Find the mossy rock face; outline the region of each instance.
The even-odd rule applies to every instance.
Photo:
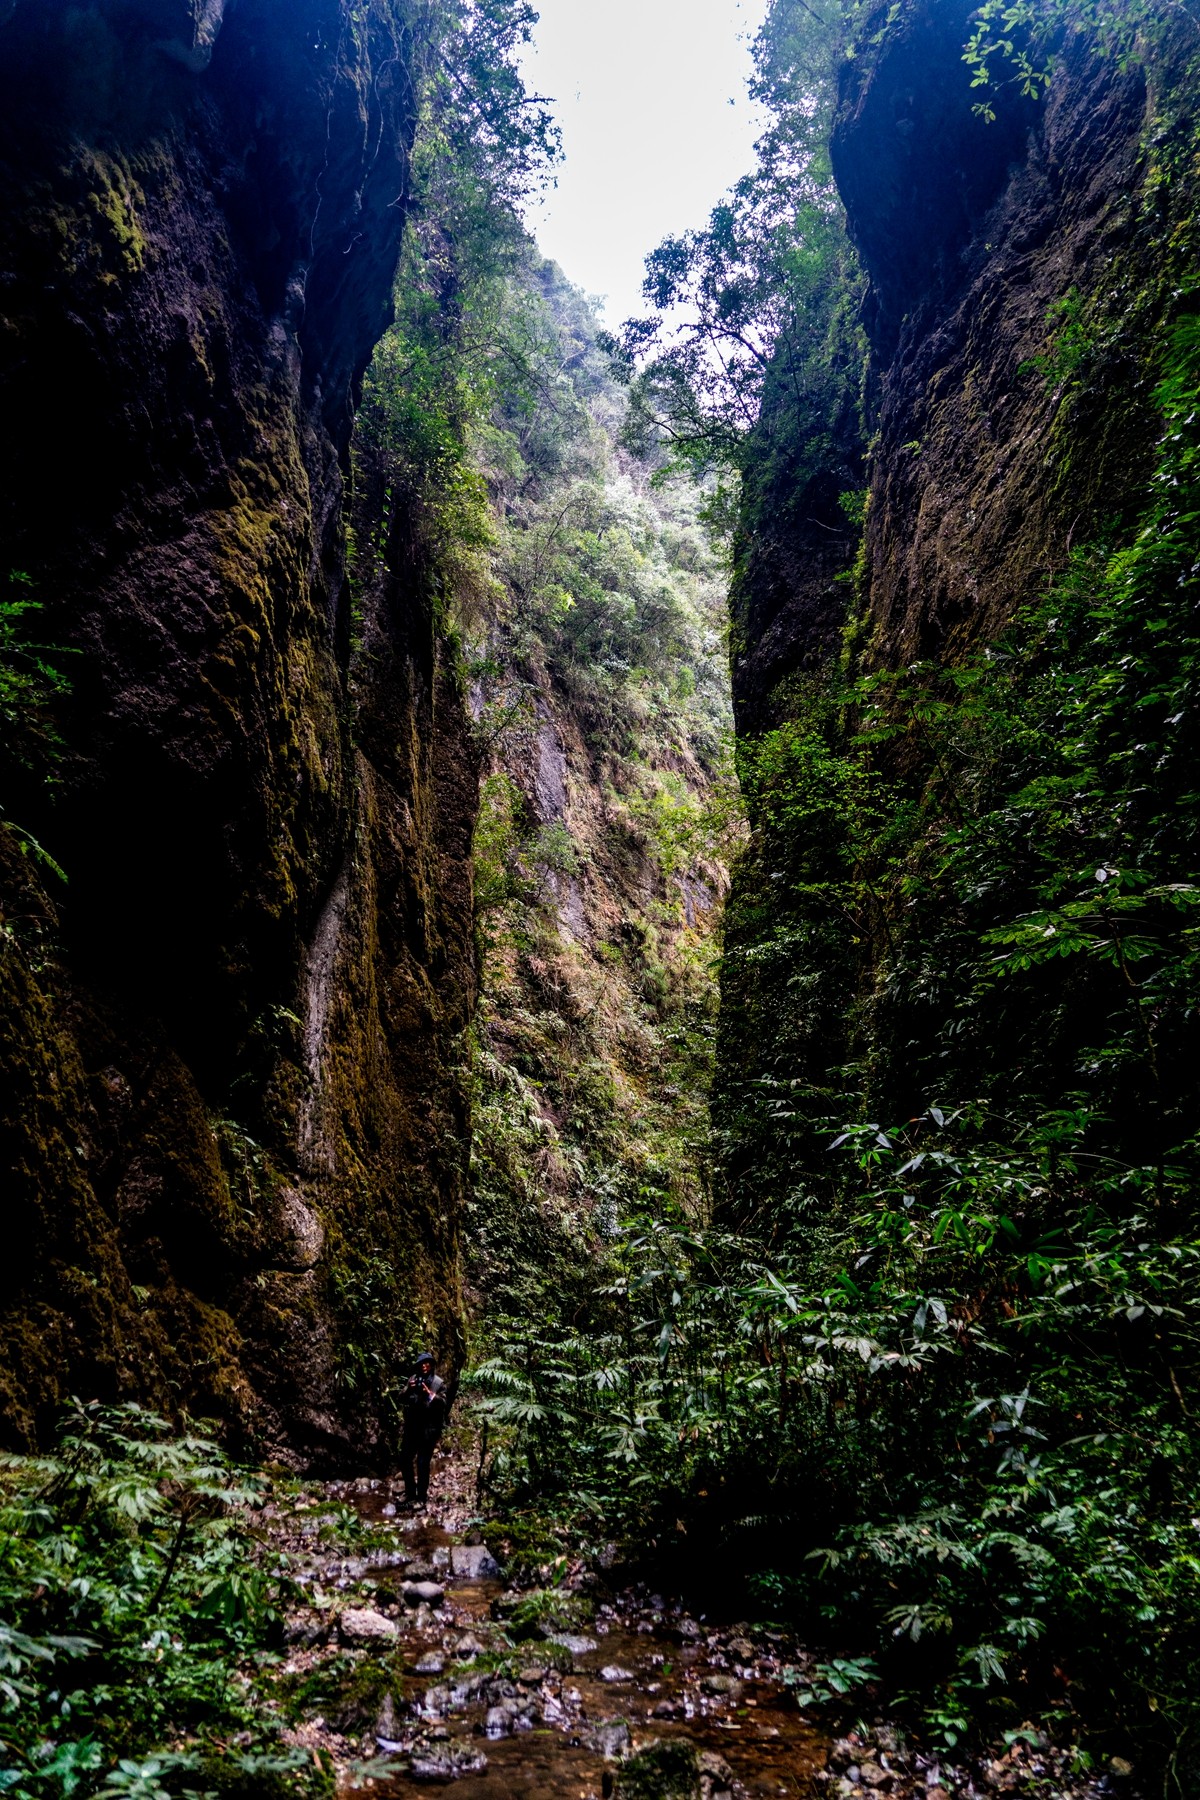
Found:
[[[321,1662],[304,1675],[292,1679],[285,1691],[284,1706],[289,1716],[298,1720],[321,1713],[336,1732],[350,1735],[371,1729],[391,1699],[393,1710],[400,1705],[405,1688],[401,1661],[395,1654],[382,1657],[362,1654],[334,1656]]]
[[[1111,546],[1140,513],[1162,419],[1152,397],[1166,331],[1196,266],[1194,135],[1196,88],[1193,47],[1167,32],[1144,74],[1082,48],[1056,68],[1052,97],[1031,116],[1014,83],[991,93],[1008,117],[988,126],[972,114],[976,95],[960,71],[968,7],[915,5],[884,19],[871,56],[847,65],[833,140],[834,170],[867,277],[867,390],[881,398],[870,465],[852,484],[871,488],[859,541],[840,526],[840,563],[826,568],[791,522],[802,511],[831,556],[838,541],[795,474],[821,447],[810,433],[753,458],[746,474],[733,600],[738,627],[731,673],[740,732],[789,726],[825,733],[835,755],[849,750],[853,732],[828,702],[843,676],[971,663],[1088,543]],[[1050,982],[1030,981],[1033,1009],[996,1031],[978,999],[970,1006],[970,1040],[949,1028],[955,977],[922,992],[894,980],[898,968],[939,967],[941,956],[905,924],[855,935],[819,895],[843,879],[846,832],[839,821],[788,826],[775,799],[737,864],[725,917],[721,1013],[711,1122],[723,1162],[716,1185],[729,1222],[775,1216],[778,1194],[789,1191],[813,1219],[825,1216],[837,1183],[832,1168],[795,1149],[829,1112],[829,1070],[862,1069],[863,1099],[850,1078],[839,1103],[847,1115],[910,1117],[939,1093],[1008,1093],[1015,1068],[1026,1081],[1051,1042],[1064,1071],[1084,1052],[1063,1036],[1066,1014],[1085,1010]],[[917,791],[939,754],[913,731],[892,764]],[[761,1082],[786,1066],[801,1111],[775,1122],[761,1103]],[[848,358],[840,366],[848,419],[863,370]],[[761,978],[762,956],[774,955],[790,999]],[[1072,342],[1080,360],[1069,376],[1053,365]],[[952,170],[958,198],[949,213],[940,198]]]
[[[408,550],[358,596],[372,662],[352,705],[343,487],[357,380],[388,315],[415,119],[408,8],[400,1],[300,0],[213,8],[199,61],[175,54],[177,4],[52,6],[0,3],[0,373],[7,427],[0,449],[0,569],[27,572],[45,609],[40,636],[73,649],[59,782],[6,781],[0,806],[67,871],[65,889],[0,825],[0,1157],[17,1244],[0,1288],[0,1440],[27,1447],[48,1436],[64,1395],[128,1396],[210,1417],[311,1463],[390,1455],[389,1372],[427,1341],[451,1374],[461,1343],[458,1242],[467,1112],[459,1055],[475,983],[469,862],[476,782],[464,706],[423,596],[429,581]],[[70,393],[70,460],[87,478],[63,484],[64,416],[47,393]]]
[[[698,1754],[690,1739],[672,1737],[655,1740],[617,1768],[613,1776],[613,1800],[701,1800],[701,1772]]]
[[[563,1546],[539,1517],[521,1517],[488,1521],[481,1535],[495,1559],[507,1572],[509,1580],[518,1585],[536,1580],[538,1570],[562,1554]]]

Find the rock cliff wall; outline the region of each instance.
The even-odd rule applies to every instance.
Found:
[[[723,1154],[725,1214],[794,1286],[763,1360],[780,1379],[779,1442],[763,1454],[762,1498],[738,1488],[737,1511],[772,1518],[793,1493],[795,1593],[920,1709],[923,1729],[981,1730],[1052,1707],[1097,1760],[1165,1787],[1194,1755],[1187,1603],[1147,1610],[1141,1583],[1103,1586],[1093,1545],[1058,1529],[1065,1510],[1099,1520],[1104,1541],[1155,1545],[1133,1553],[1157,1576],[1183,1541],[1194,1486],[1192,1283],[1172,1314],[1159,1298],[1196,1238],[1200,970],[1190,911],[1200,899],[1200,685],[1198,192],[1200,33],[1181,9],[1068,3],[988,10],[1016,43],[990,53],[991,88],[970,87],[968,6],[905,0],[843,13],[861,28],[841,73],[831,160],[865,280],[861,535],[841,570],[793,554],[796,644],[772,642],[741,707],[739,756],[752,830],[727,908],[714,1120]],[[1020,92],[1020,15],[1034,28],[1033,68],[1053,71],[1035,105]],[[837,467],[819,430],[792,446],[792,467]],[[753,619],[756,567],[743,550],[740,622]],[[985,1682],[968,1672],[980,1645],[1001,1646]],[[997,1519],[1014,1532],[979,1582]]]
[[[1138,63],[1125,72],[1089,40],[1069,44],[1043,103],[1021,97],[1009,67],[998,70],[994,119],[983,118],[962,57],[972,10],[964,6],[913,5],[885,30],[870,52],[846,64],[832,146],[835,175],[869,287],[862,315],[871,346],[870,423],[874,431],[864,604],[878,660],[892,667],[926,654],[960,655],[970,642],[994,635],[1079,543],[1121,515],[1145,478],[1157,418],[1149,404],[1148,349],[1166,301],[1166,246],[1154,240],[1166,214],[1141,191],[1147,170],[1145,134],[1157,102]],[[1116,303],[1122,318],[1101,368],[1091,368],[1086,405],[1064,408],[1064,381],[1040,378],[1037,365],[1076,294],[1094,304],[1102,293]],[[1168,87],[1180,71],[1169,55],[1156,71]]]
[[[590,306],[530,245],[512,285],[511,312],[542,361],[498,393],[484,471],[495,524],[495,565],[503,593],[476,647],[473,698],[487,755],[476,844],[482,975],[478,1018],[468,1276],[483,1341],[501,1339],[524,1317],[550,1345],[596,1315],[598,1286],[619,1225],[654,1201],[696,1218],[707,1208],[707,1108],[715,1002],[715,942],[736,820],[729,818],[723,741],[729,707],[719,661],[725,572],[701,526],[698,491],[687,481],[653,485],[651,468],[618,447],[626,399],[607,370]]]
[[[1195,254],[1194,29],[1184,21],[1159,26],[1135,47],[1080,28],[1056,44],[1055,75],[1041,99],[1023,97],[1011,64],[996,62],[987,120],[963,60],[972,8],[917,1],[867,14],[842,72],[831,142],[833,168],[861,274],[843,276],[843,304],[855,304],[862,335],[856,364],[850,325],[836,322],[813,426],[775,444],[768,396],[762,454],[751,458],[734,595],[734,695],[755,832],[728,910],[717,1111],[730,1189],[742,1213],[825,1189],[830,1175],[803,1134],[817,1120],[919,1111],[935,1092],[1002,1090],[1016,1069],[1040,1084],[1042,1106],[1062,1099],[1093,1002],[1035,981],[1020,1018],[981,1030],[986,1003],[947,976],[948,947],[920,911],[926,874],[942,864],[942,843],[986,798],[1002,754],[964,749],[952,677],[1049,592],[1082,546],[1091,546],[1096,609],[1105,549],[1139,531],[1163,426],[1154,394],[1176,319],[1188,309]],[[1006,924],[1027,893],[1015,866],[961,905],[986,911],[971,930]],[[875,677],[889,750],[868,748],[861,682]],[[856,532],[833,504],[858,468],[863,516]],[[888,699],[905,683],[922,685],[923,724]],[[952,770],[976,757],[973,796],[953,795]],[[933,737],[960,734],[944,762]]]
[[[476,784],[461,697],[439,648],[422,562],[401,519],[355,619],[346,572],[343,500],[356,386],[389,313],[415,124],[415,9],[398,0],[357,8],[341,0],[14,0],[0,9],[0,384],[5,418],[0,567],[28,576],[43,639],[70,648],[53,768],[16,756],[6,772],[3,911],[0,1082],[9,1248],[3,1275],[2,1431],[11,1442],[35,1438],[64,1394],[122,1394],[211,1414],[311,1458],[386,1437],[395,1420],[385,1395],[398,1355],[420,1335],[451,1356],[457,1339],[456,1234],[463,1118],[455,1060],[473,996],[468,855]],[[370,659],[352,699],[349,665],[360,648]],[[31,837],[62,867],[65,885],[31,849]]]

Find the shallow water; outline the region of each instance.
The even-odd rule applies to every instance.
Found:
[[[436,1513],[395,1522],[406,1555],[416,1563],[435,1564],[446,1591],[440,1607],[398,1615],[406,1673],[405,1706],[396,1710],[397,1747],[437,1756],[457,1745],[466,1755],[487,1756],[485,1771],[460,1775],[449,1784],[460,1800],[598,1800],[616,1763],[605,1756],[595,1734],[607,1726],[608,1750],[627,1754],[658,1738],[681,1735],[727,1762],[739,1792],[752,1798],[816,1794],[815,1774],[825,1763],[830,1740],[802,1715],[779,1677],[780,1647],[745,1627],[717,1629],[687,1616],[658,1597],[631,1591],[595,1595],[600,1615],[581,1629],[597,1646],[574,1656],[571,1672],[532,1679],[548,1648],[535,1638],[517,1646],[518,1680],[508,1682],[510,1704],[533,1707],[533,1727],[488,1736],[486,1696],[448,1707],[446,1687],[471,1675],[471,1664],[454,1661],[455,1640],[464,1632],[495,1641],[500,1628],[491,1619],[492,1602],[506,1590],[502,1580],[456,1580],[445,1567],[454,1540],[444,1522]],[[371,1788],[399,1800],[443,1784],[413,1777],[401,1752],[395,1775],[376,1775]],[[386,1488],[347,1495],[367,1518],[380,1518],[390,1499]],[[430,1653],[445,1656],[445,1673],[417,1674],[415,1664]],[[733,1694],[707,1694],[701,1685],[714,1677],[741,1683]],[[600,1671],[615,1666],[630,1673],[629,1680],[604,1680]],[[349,1774],[342,1788],[355,1792],[355,1776]],[[674,1717],[654,1716],[655,1709],[673,1709]]]

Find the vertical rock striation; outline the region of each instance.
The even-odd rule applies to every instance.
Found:
[[[0,9],[0,384],[6,425],[0,500],[3,564],[31,577],[46,637],[73,650],[54,788],[12,773],[5,809],[66,871],[65,887],[3,832],[0,1162],[15,1239],[0,1280],[3,1431],[30,1441],[66,1392],[123,1394],[219,1415],[310,1457],[387,1435],[386,1384],[409,1332],[453,1350],[457,1328],[455,1227],[463,1119],[454,1059],[473,995],[468,858],[475,783],[461,698],[443,667],[420,568],[399,549],[355,620],[346,576],[343,501],[356,387],[389,313],[415,125],[416,6],[397,0],[117,0],[16,0]],[[349,669],[356,636],[371,653],[371,674],[353,706]]]

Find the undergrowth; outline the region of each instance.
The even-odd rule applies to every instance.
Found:
[[[4,1458],[0,1473],[0,1787],[18,1800],[56,1800],[76,1794],[142,1800],[191,1800],[192,1796],[323,1794],[332,1784],[308,1753],[284,1745],[264,1687],[287,1576],[255,1537],[250,1513],[262,1484],[234,1466],[211,1439],[179,1431],[136,1405],[72,1404],[51,1456]]]

